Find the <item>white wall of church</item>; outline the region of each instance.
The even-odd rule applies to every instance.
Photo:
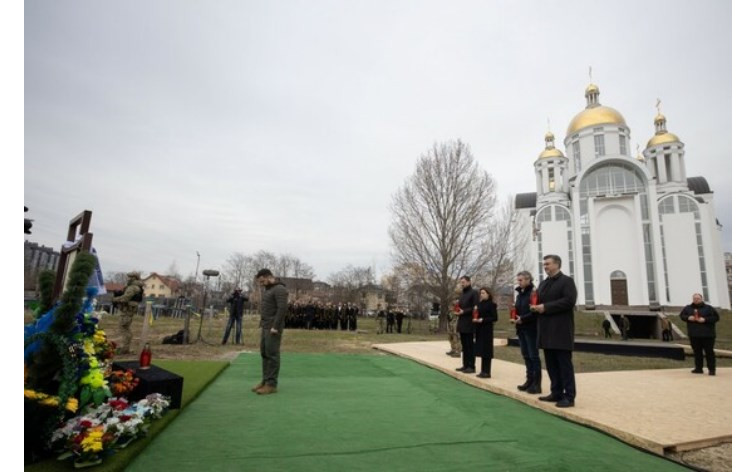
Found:
[[[557,255],[562,259],[562,265],[561,269],[563,273],[571,276],[575,275],[569,273],[569,253],[567,229],[567,221],[547,221],[541,223],[542,247],[543,256],[552,254]],[[542,267],[538,272],[542,272]]]
[[[627,277],[628,301],[629,305],[640,305],[647,304],[647,296],[646,277],[644,271],[644,257],[640,218],[636,210],[635,197],[628,197],[594,200],[593,209],[595,216],[592,220],[591,234],[592,238],[592,254],[595,303],[607,305],[611,304],[611,293],[610,274],[617,270],[624,272]]]
[[[665,240],[666,262],[670,298],[669,303],[673,305],[685,305],[690,303],[691,295],[696,292],[702,292],[702,287],[694,218],[694,213],[686,213],[666,214],[662,215],[662,221]]]

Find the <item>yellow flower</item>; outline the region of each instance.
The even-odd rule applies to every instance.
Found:
[[[89,339],[85,339],[83,343],[83,349],[85,353],[91,356],[95,355],[94,343]]]
[[[43,399],[39,402],[43,405],[48,406],[58,406],[59,401],[57,397],[48,397]]]
[[[78,410],[78,399],[70,396],[66,404],[66,409],[71,412],[74,413]]]
[[[24,389],[24,397],[30,399],[36,399],[37,397],[37,392],[31,389]]]
[[[93,336],[93,341],[97,344],[102,344],[106,342],[106,336],[104,331],[102,330],[96,330]]]
[[[84,452],[99,452],[103,450],[102,439],[104,433],[101,431],[90,431],[87,437],[82,440],[81,445]]]

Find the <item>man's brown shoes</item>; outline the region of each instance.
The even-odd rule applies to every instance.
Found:
[[[265,386],[264,382],[262,382],[252,388],[252,392],[258,393],[256,392],[261,389],[264,385]]]
[[[263,395],[272,394],[277,392],[277,388],[267,384],[265,385],[255,391],[259,395]]]

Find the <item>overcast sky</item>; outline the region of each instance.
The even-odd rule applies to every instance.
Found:
[[[86,208],[93,211],[92,232],[104,271],[165,272],[173,262],[183,274],[193,274],[200,251],[200,269],[220,268],[231,253],[264,250],[295,255],[313,266],[319,280],[349,264],[375,266],[379,274],[390,269],[389,204],[391,196],[413,171],[417,158],[436,142],[459,138],[469,144],[480,165],[495,177],[500,202],[517,193],[535,191],[534,161],[543,148],[548,119],[560,149],[570,119],[584,108],[589,65],[601,93],[601,103],[621,111],[629,126],[633,153],[653,135],[656,98],[660,98],[669,129],[685,142],[687,176],[705,176],[714,192],[724,251],[732,248],[732,110],[731,11],[729,3],[709,0],[484,2],[398,1],[135,1],[123,2],[38,0],[25,2],[24,202],[35,225],[29,240],[59,249],[71,218]]]

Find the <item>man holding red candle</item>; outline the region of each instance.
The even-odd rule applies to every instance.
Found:
[[[719,321],[719,316],[716,310],[711,306],[703,302],[703,296],[696,292],[692,297],[692,304],[683,308],[680,314],[680,318],[687,323],[687,328],[691,346],[694,352],[694,359],[695,367],[691,373],[699,374],[703,374],[703,363],[704,351],[706,356],[706,362],[709,375],[715,375],[716,370],[714,348],[716,333],[715,323]]]
[[[537,314],[538,346],[543,349],[546,366],[551,384],[551,394],[538,398],[542,401],[556,402],[556,406],[562,408],[573,407],[575,403],[576,391],[575,375],[572,360],[572,352],[574,348],[574,309],[577,298],[577,290],[573,279],[561,273],[561,258],[556,255],[546,255],[543,260],[543,268],[548,277],[539,286],[537,292],[537,304],[530,306],[531,311]]]
[[[475,373],[474,333],[475,329],[473,322],[473,312],[475,307],[479,302],[478,292],[472,288],[470,276],[465,275],[460,278],[459,282],[462,289],[458,303],[459,307],[455,314],[458,320],[457,325],[457,331],[459,332],[462,349],[463,366],[455,370],[465,373]]]
[[[516,325],[516,332],[519,340],[521,353],[526,367],[526,382],[517,386],[518,390],[533,394],[541,394],[541,378],[542,374],[537,339],[537,314],[530,311],[530,306],[538,304],[535,288],[532,282],[532,275],[527,271],[521,271],[516,275],[517,285],[516,289],[517,294],[512,314],[513,314],[512,322]]]

